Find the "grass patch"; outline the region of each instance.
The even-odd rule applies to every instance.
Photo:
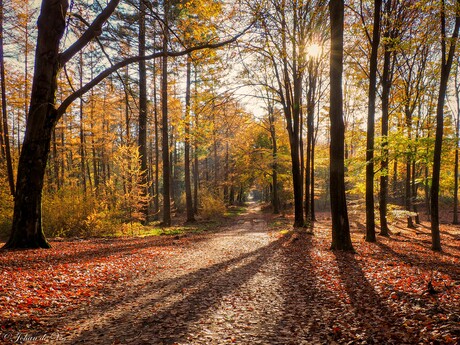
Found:
[[[286,225],[288,223],[284,220],[275,220],[269,223],[269,225],[270,227],[275,228],[281,227]]]
[[[233,217],[238,216],[243,214],[247,211],[247,207],[245,206],[229,206],[224,214],[225,217]]]
[[[155,222],[145,226],[138,224],[132,229],[117,232],[114,237],[128,236],[137,237],[160,236],[180,236],[190,234],[196,234],[214,230],[220,226],[219,222],[215,220],[208,221],[202,221],[186,225],[181,225],[168,227],[164,227],[160,226],[160,222]]]

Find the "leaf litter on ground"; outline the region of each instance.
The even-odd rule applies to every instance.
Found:
[[[291,217],[277,218],[268,215],[252,214],[278,225],[266,226],[257,233],[249,232],[243,236],[268,236],[274,244],[272,261],[277,265],[248,267],[247,276],[258,280],[256,289],[248,283],[241,284],[229,293],[226,281],[213,286],[209,294],[213,299],[203,300],[202,313],[208,313],[214,309],[215,318],[206,318],[192,325],[180,324],[180,317],[191,318],[183,302],[174,301],[177,305],[170,325],[164,327],[176,327],[183,338],[173,339],[174,329],[170,329],[162,339],[198,343],[244,343],[248,341],[268,341],[272,343],[299,343],[311,341],[322,343],[393,344],[415,344],[422,343],[455,344],[460,342],[460,228],[450,225],[442,225],[443,253],[430,251],[429,232],[425,224],[414,230],[398,227],[390,238],[378,237],[377,243],[364,243],[362,229],[353,227],[352,235],[355,252],[351,253],[330,250],[330,222],[326,216],[319,216],[311,235],[302,230],[283,231],[291,221]],[[140,238],[96,239],[52,242],[53,248],[48,250],[0,251],[0,334],[72,334],[78,331],[79,323],[69,324],[63,321],[66,314],[76,314],[81,309],[95,310],[112,299],[119,300],[121,292],[135,288],[133,282],[141,278],[154,282],[158,273],[173,267],[181,257],[179,273],[217,266],[235,250],[250,252],[253,241],[239,241],[241,248],[234,248],[234,243],[221,243],[232,239],[223,236],[218,240],[223,249],[210,250],[203,263],[187,262],[189,254],[208,244],[213,234],[195,234],[181,238],[169,236]],[[202,286],[186,279],[180,287],[180,298],[198,303]],[[149,308],[151,313],[160,315],[166,301]],[[122,344],[129,341],[119,334],[117,341]],[[231,275],[234,268],[226,267],[223,274]],[[143,332],[142,337],[151,341],[154,336]],[[272,296],[268,301],[263,295]],[[267,319],[267,315],[272,315],[273,320]]]

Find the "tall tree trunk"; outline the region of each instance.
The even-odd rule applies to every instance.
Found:
[[[193,194],[193,199],[194,213],[198,215],[198,207],[199,201],[198,203],[199,185],[199,165],[198,148],[198,144],[196,138],[194,142],[194,146],[193,159],[194,157],[193,170],[194,185]],[[197,118],[197,116],[195,113],[195,118]],[[195,126],[197,122],[195,120]]]
[[[307,104],[307,146],[305,174],[305,216],[308,223],[314,220],[312,217],[312,206],[311,204],[313,199],[311,196],[312,189],[311,188],[311,182],[312,172],[314,169],[312,162],[312,151],[314,134],[313,132],[314,130],[313,125],[314,119],[315,99],[314,99],[316,92],[316,70],[314,67],[315,62],[313,56],[310,61],[308,66],[309,72],[308,81]]]
[[[190,119],[191,105],[191,56],[189,55],[187,56],[186,75],[186,100],[185,121],[185,134],[184,157],[185,187],[186,197],[186,208],[187,222],[191,222],[195,221],[194,214],[192,195],[191,185],[190,152],[190,144],[191,140],[190,125],[191,117]]]
[[[220,195],[219,186],[219,161],[217,151],[218,151],[217,132],[216,116],[215,112],[213,112],[212,116],[213,132],[212,130],[213,146],[213,162],[214,182],[213,180],[215,196],[219,196]],[[213,98],[212,105],[212,109],[216,108],[215,107],[214,100]]]
[[[177,198],[176,193],[176,177],[177,171],[176,166],[177,148],[174,133],[175,130],[173,125],[169,128],[170,134],[169,140],[170,148],[170,187],[171,209],[173,214],[176,210],[176,202]]]
[[[455,87],[456,109],[457,113],[456,118],[456,132],[455,155],[454,178],[454,194],[453,217],[453,224],[459,224],[458,213],[458,188],[459,182],[458,184],[459,176],[459,153],[460,145],[459,147],[460,142],[459,138],[460,132],[460,82],[459,78],[460,62],[460,58],[457,58],[457,69],[455,75]]]
[[[129,66],[126,66],[123,87],[124,85],[124,92],[125,98],[124,96],[125,106],[125,121],[126,141],[126,145],[129,145],[131,140],[130,129],[130,115],[129,98],[129,94],[128,90],[129,84]]]
[[[445,1],[442,0],[441,17],[441,43],[442,49],[441,76],[438,100],[437,101],[436,124],[436,130],[434,154],[433,165],[432,184],[430,193],[431,205],[431,223],[432,249],[435,251],[441,251],[440,233],[439,226],[439,207],[438,203],[439,191],[439,185],[441,162],[442,142],[443,134],[444,106],[447,90],[447,86],[455,50],[456,40],[459,34],[460,26],[460,0],[455,1],[457,5],[455,25],[448,52],[446,52],[446,35],[445,12]]]
[[[95,137],[94,132],[94,93],[92,90],[90,98],[91,102],[90,109],[90,129],[92,134],[91,137],[91,147],[93,166],[93,171],[94,185],[96,196],[98,195],[99,181],[99,171],[98,167],[99,167],[98,155],[96,149]],[[93,71],[91,68],[91,73],[93,73]],[[105,98],[105,93],[104,96]]]
[[[418,145],[420,133],[420,119],[422,115],[422,109],[421,111],[422,104],[418,104],[418,115],[416,123],[415,134],[414,157],[412,160],[412,166],[411,171],[412,169],[411,183],[412,189],[411,194],[412,208],[415,215],[415,223],[420,225],[420,219],[418,211],[417,201],[418,189],[418,184],[416,180],[417,170],[416,171],[417,163]]]
[[[281,92],[284,115],[286,119],[289,138],[294,196],[294,227],[302,227],[305,225],[303,207],[303,185],[300,154],[301,135],[300,128],[301,104],[302,82],[303,74],[297,66],[297,61],[298,57],[295,52],[295,40],[292,40],[294,55],[291,68],[291,63],[288,59],[288,49],[287,45],[290,40],[288,37],[287,21],[285,17],[285,11],[286,5],[284,0],[283,0],[280,7],[282,19],[280,33],[281,37],[283,57],[282,58],[283,64],[282,68],[283,72],[282,79],[278,75],[278,81]],[[290,74],[292,72],[292,81]],[[297,8],[294,12],[296,15]]]
[[[198,140],[195,136],[194,145],[194,150],[193,157],[194,161],[193,166],[193,176],[194,182],[193,197],[194,213],[198,215],[198,209],[199,201],[198,203],[199,189],[199,166],[198,145]],[[198,127],[198,114],[195,113],[195,131]]]
[[[141,192],[144,197],[149,194],[148,182],[147,151],[147,85],[146,60],[139,60],[139,106],[138,129],[138,147],[140,159],[140,164],[141,172],[140,181],[142,185]],[[146,34],[145,15],[146,7],[145,0],[139,0],[139,33],[138,37],[139,39],[138,54],[141,58],[145,56],[146,46]],[[146,223],[148,220],[148,203],[144,203],[140,211],[142,214]]]
[[[294,193],[294,227],[304,227],[303,206],[303,192],[302,194],[303,186],[302,176],[301,172],[299,139],[297,135],[293,134],[290,140],[291,151],[292,173]]]
[[[380,169],[381,169],[380,181],[379,200],[380,228],[380,235],[385,236],[389,236],[389,231],[387,219],[388,191],[389,161],[388,139],[389,117],[389,99],[391,84],[390,72],[391,56],[391,52],[387,44],[385,44],[384,61],[382,77],[382,113],[381,124],[382,146],[382,156]],[[384,37],[390,37],[387,32]],[[387,15],[390,13],[386,10]]]
[[[376,94],[377,78],[378,56],[378,49],[380,42],[380,19],[382,0],[374,0],[374,14],[373,35],[371,45],[370,69],[368,101],[367,137],[366,154],[366,242],[376,242],[375,227],[374,200],[374,148],[375,126],[375,112]]]
[[[343,119],[343,103],[342,84],[343,62],[343,43],[344,21],[344,0],[331,0],[329,4],[331,28],[330,78],[330,134],[331,138],[330,149],[330,192],[332,219],[332,240],[331,249],[344,250],[353,251],[351,240],[346,200],[345,187],[344,148],[344,137],[345,131]]]
[[[405,188],[405,205],[406,211],[411,212],[412,210],[412,201],[411,196],[412,192],[411,187],[411,170],[412,154],[411,150],[412,142],[411,144],[412,136],[412,116],[406,113],[406,122],[408,133],[409,144],[407,148],[408,152],[406,156],[406,165]],[[411,215],[407,215],[407,228],[415,228],[415,226]]]
[[[64,184],[65,178],[66,165],[65,152],[65,137],[66,139],[65,132],[65,120],[64,118],[62,128],[60,132],[61,155],[61,169],[60,167],[61,177],[60,175],[61,186]]]
[[[24,62],[24,115],[27,122],[28,112],[28,98],[29,100],[28,93],[29,83],[28,72],[29,58],[28,60],[29,50],[29,32],[28,19],[25,25],[25,41]],[[28,12],[27,15],[29,15]],[[29,19],[31,18],[26,18]]]
[[[275,115],[273,106],[269,105],[269,125],[270,135],[272,143],[272,157],[273,161],[272,166],[272,198],[273,214],[279,214],[280,210],[278,190],[278,150],[276,138]]]
[[[3,14],[3,0],[0,0],[0,68],[1,88],[2,116],[1,127],[2,151],[5,157],[7,170],[8,179],[10,190],[11,195],[15,195],[15,188],[11,154],[10,143],[8,128],[7,108],[6,91],[5,73],[4,58],[4,53],[3,49],[4,47],[3,36],[4,32],[3,27],[3,23],[4,19]]]
[[[171,173],[170,168],[168,124],[168,59],[167,55],[163,55],[162,74],[162,83],[161,87],[162,101],[162,147],[163,169],[163,226],[171,226],[171,210],[170,183]],[[165,13],[164,18],[163,35],[163,49],[166,53],[168,46],[169,37],[168,28],[169,6],[167,0],[164,5],[164,9]]]
[[[225,160],[224,179],[224,189],[223,191],[224,201],[228,206],[229,202],[229,153],[229,144],[228,140],[226,140],[225,147]],[[228,129],[227,131],[227,139],[228,137]]]
[[[38,20],[38,34],[35,58],[35,68],[33,80],[30,107],[23,147],[19,159],[13,220],[11,236],[3,248],[50,248],[49,244],[45,238],[42,227],[41,214],[41,201],[45,170],[50,148],[51,137],[58,117],[55,106],[55,95],[57,88],[57,75],[60,69],[59,60],[59,46],[65,27],[65,17],[69,3],[65,0],[57,1],[43,1],[40,16]]]
[[[80,169],[81,181],[83,189],[83,193],[86,195],[86,178],[85,155],[85,151],[84,124],[84,104],[83,99],[84,98],[80,97],[79,107],[80,119],[80,163]],[[79,57],[79,75],[80,89],[83,85],[83,54],[80,50]]]
[[[160,193],[159,188],[159,167],[160,157],[159,140],[160,136],[159,131],[158,108],[157,87],[157,67],[156,60],[153,60],[153,91],[154,113],[154,132],[155,140],[154,144],[155,158],[155,176],[154,187],[155,191],[154,198],[154,220],[158,220],[160,211],[159,196]]]
[[[316,221],[315,210],[315,144],[316,140],[314,135],[311,144],[311,156],[310,187],[310,215],[311,221]]]
[[[416,163],[415,158],[412,162],[412,168],[411,185],[412,189],[411,193],[412,205],[412,209],[415,214],[415,222],[416,224],[420,224],[420,220],[418,212],[417,201],[418,185],[416,181]],[[416,157],[417,153],[417,148],[415,148],[414,154]]]

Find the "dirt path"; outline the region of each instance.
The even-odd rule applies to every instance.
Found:
[[[4,267],[9,267],[16,262],[22,263],[22,271],[55,273],[56,269],[73,269],[72,274],[87,276],[91,284],[97,283],[100,293],[81,299],[73,292],[62,307],[66,307],[67,313],[52,308],[36,317],[35,326],[55,336],[42,342],[20,342],[31,344],[182,344],[386,344],[457,343],[460,339],[460,270],[458,265],[460,240],[457,233],[445,228],[445,236],[452,236],[444,253],[432,254],[427,243],[430,234],[419,229],[417,235],[396,234],[390,238],[380,238],[377,244],[365,243],[358,228],[352,233],[356,254],[330,251],[330,220],[325,216],[315,223],[314,236],[301,232],[290,232],[282,236],[273,226],[275,222],[286,228],[291,219],[276,219],[261,212],[256,205],[251,205],[245,214],[237,217],[219,231],[178,238],[170,237],[152,237],[134,241],[119,239],[105,242],[85,241],[78,255],[72,255],[72,249],[79,246],[71,243],[65,244],[65,251],[29,253],[8,254],[4,259]],[[27,334],[28,320],[20,323],[11,320],[6,329],[21,327],[23,334]],[[437,292],[433,295],[425,293],[428,280],[432,281]],[[105,270],[116,277],[112,280],[105,276],[98,280],[97,272]],[[111,265],[121,268],[121,273]]]
[[[153,275],[147,271],[137,279],[126,283],[120,297],[120,291],[114,291],[115,300],[109,299],[105,304],[87,308],[64,320],[67,325],[76,326],[75,330],[62,339],[65,344],[218,344],[228,343],[249,344],[287,344],[282,334],[287,330],[284,324],[283,278],[279,274],[284,263],[280,259],[281,241],[269,233],[266,221],[256,206],[252,206],[246,214],[238,218],[237,222],[226,230],[215,234],[201,241],[193,242],[178,256],[170,257],[162,273]]]

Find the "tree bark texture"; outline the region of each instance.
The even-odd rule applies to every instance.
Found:
[[[381,123],[382,147],[381,174],[380,179],[379,202],[380,226],[380,235],[385,236],[389,236],[389,231],[387,219],[388,191],[389,160],[388,153],[388,138],[389,116],[389,96],[391,84],[390,75],[391,51],[385,46],[383,71],[382,76],[382,114]]]
[[[374,0],[374,14],[373,35],[371,45],[370,70],[369,76],[368,110],[367,131],[366,160],[366,236],[365,238],[367,242],[376,242],[375,227],[374,200],[374,148],[375,126],[375,112],[376,94],[377,78],[378,56],[378,49],[380,42],[380,17],[382,2],[382,0]]]
[[[55,106],[57,85],[57,76],[61,66],[59,60],[59,44],[65,29],[65,20],[68,4],[67,0],[43,0],[38,23],[38,34],[35,58],[35,65],[29,113],[23,145],[19,160],[12,230],[11,235],[4,248],[46,248],[50,247],[44,236],[41,219],[41,201],[45,170],[50,148],[52,134],[58,118]]]
[[[6,88],[5,76],[4,53],[4,43],[3,38],[4,34],[3,23],[3,0],[0,0],[0,67],[1,89],[2,115],[0,126],[1,130],[0,137],[0,141],[2,153],[6,161],[7,173],[10,190],[11,195],[15,195],[15,187],[13,169],[9,136],[8,125],[7,111]]]
[[[437,103],[435,143],[433,165],[432,184],[430,193],[431,209],[431,223],[432,249],[435,251],[441,251],[441,246],[439,224],[439,189],[443,132],[444,121],[444,106],[447,90],[448,81],[453,60],[455,49],[456,41],[458,37],[460,28],[460,0],[457,0],[457,8],[455,26],[450,43],[448,52],[446,52],[446,35],[445,12],[445,4],[442,0],[441,19],[442,53],[441,76],[439,92]]]
[[[171,226],[171,210],[170,183],[171,173],[170,169],[169,140],[168,136],[169,132],[168,123],[168,57],[165,53],[163,57],[162,72],[162,83],[161,87],[162,103],[162,148],[163,170],[163,226]],[[165,10],[163,33],[163,50],[167,52],[169,34],[168,33],[168,6],[166,1],[164,12]]]
[[[345,175],[344,160],[344,140],[343,103],[342,84],[343,62],[343,41],[344,19],[344,0],[331,0],[329,4],[331,28],[330,78],[330,134],[331,138],[330,147],[330,197],[332,217],[332,240],[331,249],[342,250],[353,250],[351,240],[347,208],[346,199],[344,173]]]
[[[186,73],[186,95],[185,102],[186,100],[185,108],[185,133],[184,156],[184,165],[185,181],[186,203],[186,221],[191,222],[195,221],[194,214],[192,195],[191,182],[191,170],[190,165],[191,161],[190,156],[190,144],[191,140],[190,135],[190,125],[191,117],[190,119],[191,105],[191,58],[189,55],[187,58]]]
[[[143,186],[142,191],[143,196],[147,196],[149,193],[148,183],[147,150],[147,114],[148,110],[147,103],[147,85],[146,62],[145,60],[140,60],[138,65],[139,69],[139,106],[138,129],[138,147],[140,159],[141,175],[141,182]],[[146,33],[145,16],[146,6],[144,0],[140,0],[139,9],[139,44],[138,51],[139,57],[145,57],[146,45]],[[141,210],[146,222],[148,219],[148,203],[145,203]]]

